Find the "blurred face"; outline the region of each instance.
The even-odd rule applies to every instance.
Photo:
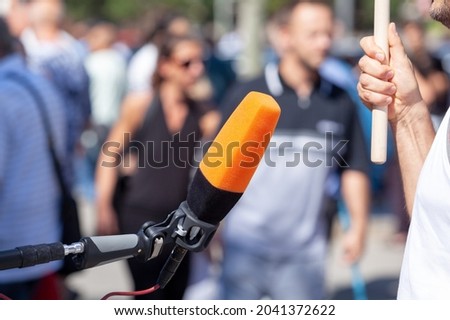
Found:
[[[92,27],[85,38],[88,44],[91,51],[95,51],[109,48],[113,45],[116,40],[117,31],[113,25],[107,24],[105,23]]]
[[[48,24],[57,25],[62,21],[64,13],[64,8],[63,4],[61,0],[33,0],[30,5],[30,19],[32,24]]]
[[[446,26],[446,27],[450,28],[450,5],[448,1],[449,0],[432,0],[431,6],[430,9],[430,16],[434,19],[440,22]]]
[[[163,75],[165,79],[173,81],[184,87],[189,87],[198,81],[203,74],[204,69],[203,58],[203,51],[201,45],[194,41],[183,41],[177,44],[171,56],[164,61],[162,69],[164,73]]]
[[[289,42],[288,46],[291,54],[293,54],[298,61],[308,68],[313,70],[317,70],[328,54],[332,44],[333,18],[331,10],[324,5],[316,4],[304,3],[298,5],[292,13],[291,19],[287,30]]]
[[[28,27],[28,16],[27,5],[21,3],[17,0],[10,0],[3,3],[6,10],[6,19],[9,29],[13,36],[19,37],[23,30]],[[5,0],[0,0],[1,2]]]

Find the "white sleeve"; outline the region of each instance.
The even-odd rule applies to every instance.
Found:
[[[156,68],[158,53],[157,48],[152,44],[147,44],[140,48],[131,59],[128,67],[127,76],[127,92],[139,92],[151,90],[151,79]]]

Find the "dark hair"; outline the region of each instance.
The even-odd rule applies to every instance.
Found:
[[[278,10],[278,13],[276,13],[272,16],[277,20],[277,15],[280,15],[282,20],[283,18],[285,21],[278,21],[281,22],[286,22],[287,17],[298,5],[303,4],[307,4],[322,5],[327,7],[331,9],[332,11],[332,5],[330,0],[292,0]],[[279,20],[281,18],[279,17],[278,17]]]
[[[191,34],[181,36],[169,35],[166,36],[163,43],[159,46],[158,51],[158,59],[157,66],[152,79],[152,84],[154,88],[158,88],[164,80],[159,73],[159,67],[162,61],[166,60],[172,57],[173,53],[176,49],[179,44],[185,42],[195,42],[202,46],[203,42],[198,36]]]
[[[170,12],[163,13],[156,22],[153,29],[146,37],[145,42],[150,42],[155,43],[158,47],[164,39],[168,32],[168,30],[173,22],[179,19],[184,19],[188,20],[188,18],[180,13],[173,11],[168,11]]]
[[[284,27],[290,24],[291,20],[292,13],[299,5],[304,4],[320,5],[328,8],[333,11],[332,5],[330,0],[291,0],[270,15],[268,21],[274,25],[278,27]]]
[[[9,28],[4,18],[0,17],[0,58],[2,58],[6,56],[15,52],[16,44],[15,40],[11,34],[9,30]]]
[[[325,5],[331,7],[333,1],[331,0],[291,0],[288,4],[288,6],[294,7],[298,5],[299,4],[305,3],[312,4],[316,4]]]
[[[292,7],[289,5],[285,5],[269,15],[268,20],[270,23],[278,27],[282,27],[287,25],[289,23],[290,17],[292,11]]]

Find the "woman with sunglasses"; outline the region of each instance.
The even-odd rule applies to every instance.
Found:
[[[202,59],[203,53],[202,43],[194,36],[168,36],[159,49],[159,58],[153,81],[153,92],[145,97],[133,98],[124,101],[121,117],[112,130],[99,158],[96,180],[97,198],[97,230],[99,234],[136,233],[145,222],[150,221],[157,223],[162,221],[186,199],[188,186],[193,167],[194,153],[200,149],[200,138],[214,135],[220,120],[219,113],[211,108],[211,104],[205,102],[205,91],[198,88],[203,76],[204,67]],[[146,289],[156,284],[158,275],[170,252],[170,247],[156,258],[144,264],[131,258],[128,262],[136,291]],[[139,296],[136,299],[182,299],[188,281],[189,271],[189,260],[187,256],[172,280],[163,290],[159,290],[149,295]],[[115,188],[120,172],[125,172],[128,178],[118,198]]]

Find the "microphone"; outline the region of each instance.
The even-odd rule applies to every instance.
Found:
[[[281,110],[276,101],[269,95],[257,92],[250,92],[240,103],[219,132],[204,156],[195,174],[188,192],[187,198],[174,213],[174,219],[179,219],[178,226],[176,244],[160,274],[157,282],[160,288],[164,288],[173,276],[188,250],[199,251],[205,248],[212,238],[220,222],[231,210],[239,200],[247,187],[260,162],[269,143],[279,118]]]
[[[186,200],[161,223],[146,222],[137,234],[85,237],[78,242],[70,244],[55,243],[21,247],[11,250],[0,252],[0,270],[26,267],[61,259],[70,254],[79,270],[89,268],[123,259],[136,258],[145,262],[159,255],[164,245],[170,243],[175,243],[174,249],[160,273],[157,283],[163,289],[170,280],[188,251],[200,251],[206,248],[222,220],[239,200],[247,187],[264,154],[280,116],[280,107],[271,96],[256,92],[250,92],[242,101],[229,118],[217,135],[204,156],[189,188]]]

